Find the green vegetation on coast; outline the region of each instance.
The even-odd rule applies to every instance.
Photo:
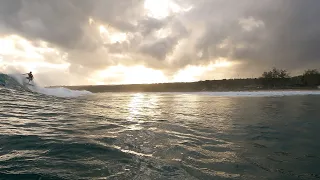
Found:
[[[287,71],[285,70],[273,68],[271,71],[264,72],[259,78],[235,79],[211,80],[200,81],[196,82],[178,83],[168,83],[146,84],[115,85],[103,85],[81,86],[64,86],[70,89],[77,90],[86,90],[97,93],[98,92],[184,92],[207,91],[240,91],[263,90],[269,90],[292,89],[317,89],[320,84],[320,74],[318,70],[314,69],[310,70],[306,70],[302,75],[296,76],[291,77]]]

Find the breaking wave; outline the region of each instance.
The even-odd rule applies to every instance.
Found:
[[[61,97],[75,97],[92,94],[92,93],[88,91],[72,90],[65,88],[61,87],[57,88],[47,88],[39,86],[35,83],[32,83],[32,85],[28,85],[27,81],[26,81],[25,77],[19,74],[4,74],[0,73],[0,86],[2,86],[6,88],[18,90],[22,91],[26,91],[38,93],[52,96]]]

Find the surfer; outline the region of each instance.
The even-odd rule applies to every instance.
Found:
[[[29,76],[25,78],[29,80],[29,82],[33,80],[33,75],[31,71],[30,72],[23,75],[27,75]]]

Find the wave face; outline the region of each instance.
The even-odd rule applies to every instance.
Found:
[[[61,97],[75,97],[92,94],[91,92],[87,91],[70,90],[70,89],[59,87],[61,88],[47,88],[39,86],[35,83],[33,82],[29,83],[32,85],[29,85],[27,80],[23,75],[17,74],[4,74],[0,73],[0,87],[2,86],[6,88],[15,90],[32,92],[34,93],[38,93],[52,96]]]

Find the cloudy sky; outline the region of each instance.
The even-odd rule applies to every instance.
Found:
[[[13,71],[24,72],[33,71],[37,82],[43,85],[66,85],[144,83],[179,81],[191,81],[213,79],[247,77],[257,77],[264,71],[274,67],[288,69],[292,74],[299,73],[308,68],[317,68],[320,64],[320,25],[318,21],[320,5],[320,0],[244,0],[238,1],[228,0],[80,0],[0,0],[0,72],[8,73]]]

